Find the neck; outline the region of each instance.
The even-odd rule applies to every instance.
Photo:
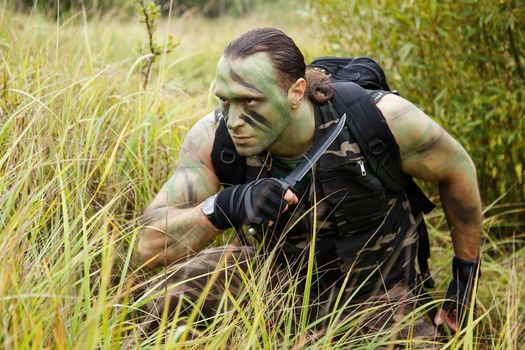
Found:
[[[272,154],[282,158],[296,158],[300,157],[308,151],[313,145],[315,129],[315,120],[313,103],[307,98],[302,100],[297,109],[291,111],[290,123],[279,137],[268,149]]]

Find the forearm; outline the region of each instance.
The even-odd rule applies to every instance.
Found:
[[[473,165],[469,164],[469,167],[472,171],[467,174],[463,172],[459,172],[449,179],[439,183],[439,190],[442,203],[451,234],[455,255],[460,258],[466,260],[474,260],[479,256],[480,236],[482,221],[481,202]]]
[[[203,249],[219,232],[219,231],[212,226],[201,211],[201,206],[199,206],[189,208],[163,207],[147,211],[144,215],[144,224],[138,246],[138,251],[142,260],[149,267],[154,267],[167,265]]]

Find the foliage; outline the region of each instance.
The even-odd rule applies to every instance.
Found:
[[[134,255],[139,231],[138,217],[173,171],[182,139],[196,119],[208,112],[215,106],[208,94],[217,61],[225,44],[239,33],[255,26],[274,25],[288,33],[310,57],[319,56],[321,44],[314,28],[294,9],[277,8],[267,13],[249,14],[245,22],[229,16],[211,21],[198,17],[181,19],[170,25],[160,20],[159,32],[184,33],[179,48],[158,62],[160,74],[152,75],[150,82],[154,89],[141,89],[143,82],[134,72],[138,67],[133,40],[143,34],[143,26],[135,21],[126,23],[95,17],[86,22],[70,21],[60,25],[36,13],[28,16],[0,7],[0,250],[3,254],[0,269],[0,347],[4,349],[165,349],[273,348],[278,349],[371,349],[389,340],[359,335],[359,314],[343,323],[331,323],[324,333],[314,331],[316,325],[309,320],[294,333],[289,322],[295,310],[291,301],[297,281],[291,279],[285,289],[268,296],[267,275],[247,276],[246,294],[240,298],[226,297],[221,310],[204,326],[181,318],[172,320],[162,317],[160,331],[149,335],[144,334],[140,318],[145,301],[143,288],[165,277],[165,271],[146,273]],[[488,206],[484,226],[483,260],[478,323],[483,343],[476,346],[469,337],[453,339],[447,348],[518,349],[525,343],[525,279],[521,278],[525,265],[525,238],[523,234],[507,239],[495,239],[491,233],[493,225],[507,222],[510,214],[523,211],[523,207],[502,206],[498,215]],[[436,210],[429,219],[431,225],[433,270],[438,274],[436,294],[440,295],[450,275],[451,244],[443,213]],[[278,327],[268,327],[268,317],[273,307],[282,310]]]
[[[168,14],[171,6],[171,12],[175,14],[180,14],[186,11],[196,10],[207,17],[218,17],[226,14],[237,15],[243,15],[263,3],[263,0],[157,0],[157,2],[161,7],[164,14]]]
[[[102,14],[111,11],[126,15],[131,14],[130,0],[13,0],[14,9],[18,11],[27,11],[35,9],[51,17],[56,18],[58,14],[62,15],[65,13],[77,12],[85,10],[89,15],[98,14]]]
[[[86,10],[89,15],[98,14],[104,14],[108,12],[117,12],[123,17],[129,17],[132,13],[132,6],[130,6],[133,0],[13,0],[12,6],[15,10],[27,12],[34,9],[51,17],[56,19],[58,12],[62,15],[68,13],[73,13]],[[227,14],[240,16],[244,15],[265,3],[277,1],[275,0],[154,0],[157,5],[161,7],[161,12],[165,15],[171,14],[177,16],[189,11],[192,12],[197,12],[207,17],[213,18]]]
[[[154,38],[154,34],[157,28],[157,20],[160,13],[160,7],[156,5],[153,1],[137,0],[140,11],[140,21],[144,23],[148,38],[146,45],[139,45],[139,53],[145,57],[142,63],[142,67],[141,71],[143,78],[143,88],[146,89],[149,79],[152,67],[154,62],[157,57],[170,53],[178,44],[173,42],[173,37],[170,33],[168,36],[167,43],[163,45],[158,44]]]
[[[525,156],[525,106],[523,102],[525,91],[525,9],[519,1],[509,0],[492,1],[476,0],[447,1],[427,0],[382,0],[371,2],[332,0],[314,1],[315,15],[319,18],[331,50],[334,54],[354,56],[364,55],[376,58],[385,66],[391,87],[399,90],[402,95],[418,105],[441,124],[466,147],[476,164],[482,195],[486,201],[493,201],[508,190],[505,201],[525,202],[524,160]]]

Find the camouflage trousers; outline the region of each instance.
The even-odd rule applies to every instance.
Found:
[[[147,292],[152,300],[147,305],[148,318],[145,326],[151,330],[157,328],[160,317],[169,317],[185,315],[196,313],[195,319],[205,320],[221,313],[228,313],[229,301],[235,298],[237,306],[263,302],[268,315],[268,327],[272,326],[272,318],[278,319],[280,313],[291,312],[295,320],[300,320],[306,288],[306,277],[297,276],[296,270],[285,263],[268,264],[272,257],[257,253],[253,247],[228,245],[204,250],[188,260],[170,267]],[[333,321],[336,308],[344,311],[337,314],[337,319],[343,323],[347,320],[359,320],[352,323],[353,336],[359,336],[363,339],[375,339],[388,337],[387,343],[393,344],[397,341],[412,339],[411,348],[432,348],[432,344],[437,344],[438,335],[435,327],[427,316],[413,312],[417,305],[416,297],[409,288],[400,283],[384,290],[357,297],[350,295],[353,291],[341,290],[341,280],[333,280],[333,275],[315,271],[309,289],[308,316],[310,320],[325,319],[318,325],[321,330]]]

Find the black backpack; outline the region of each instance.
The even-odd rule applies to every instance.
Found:
[[[318,68],[330,73],[333,81],[348,81],[353,82],[365,89],[370,90],[376,90],[391,91],[386,79],[384,71],[376,61],[368,57],[345,58],[337,57],[322,57],[314,60],[307,66]]]
[[[392,91],[387,83],[384,71],[378,63],[369,57],[344,58],[338,57],[321,57],[311,62],[308,66],[323,70],[331,75],[334,96],[331,101],[339,114],[347,113],[347,126],[352,134],[356,139],[363,154],[372,170],[387,189],[395,192],[405,190],[415,217],[423,213],[429,213],[435,206],[411,178],[402,172],[399,148],[389,128],[383,115],[376,105],[375,97],[390,93],[398,94],[397,91]],[[427,228],[422,219],[418,229],[419,238],[418,249],[418,261],[425,286],[431,288],[434,284],[429,272],[428,261],[430,257],[430,247]]]

